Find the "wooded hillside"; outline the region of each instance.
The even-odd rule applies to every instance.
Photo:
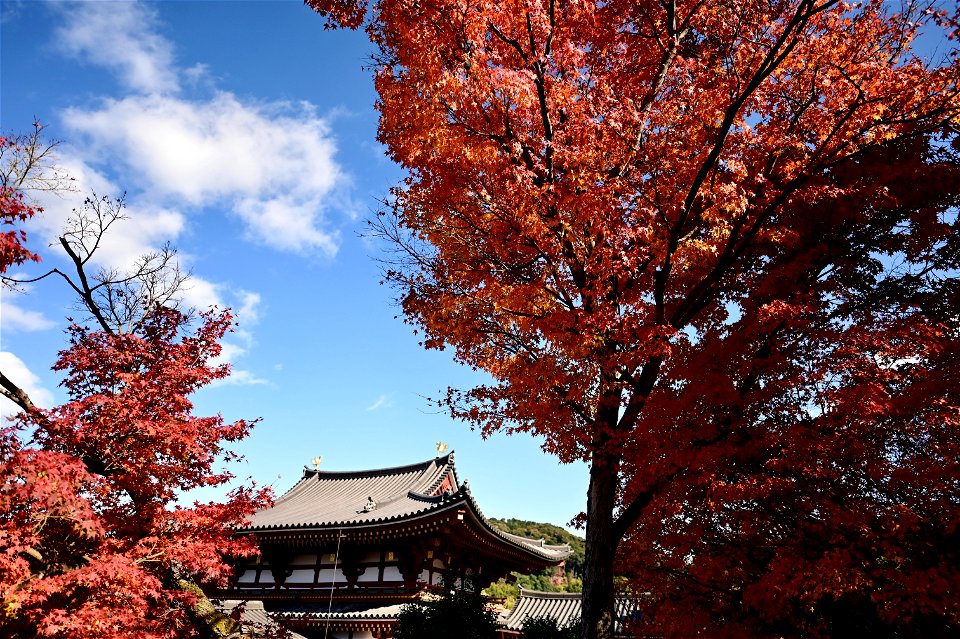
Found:
[[[582,588],[582,575],[585,547],[585,539],[553,524],[513,519],[497,519],[491,518],[490,522],[506,532],[534,539],[543,539],[547,545],[569,544],[573,552],[562,566],[543,570],[529,575],[513,574],[516,578],[515,583],[509,584],[502,580],[490,586],[487,591],[490,596],[505,599],[507,607],[512,607],[521,587],[528,589],[552,592],[580,592]]]

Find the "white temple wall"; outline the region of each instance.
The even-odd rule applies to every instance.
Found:
[[[403,577],[398,567],[396,566],[384,566],[383,580],[386,582],[403,582]]]
[[[240,577],[237,582],[242,585],[247,584],[253,584],[256,578],[256,569],[247,569]]]
[[[346,584],[346,578],[341,569],[324,568],[319,571],[318,583],[323,584],[328,584],[335,581],[338,584]]]
[[[378,567],[374,566],[368,566],[358,577],[358,582],[362,583],[367,582],[375,582],[379,581],[379,574]]]
[[[288,583],[308,583],[312,584],[314,582],[315,568],[310,568],[308,569],[294,569],[285,581]]]

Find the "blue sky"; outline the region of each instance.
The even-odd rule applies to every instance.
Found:
[[[402,320],[390,289],[380,285],[380,248],[362,236],[364,221],[403,173],[386,158],[376,139],[375,95],[367,66],[373,49],[362,33],[323,31],[322,20],[298,1],[156,2],[97,1],[72,3],[0,0],[0,125],[5,133],[29,131],[35,118],[47,124],[49,137],[61,140],[57,163],[69,172],[78,191],[55,197],[38,193],[46,212],[28,227],[31,247],[42,252],[46,268],[64,264],[59,254],[47,248],[68,212],[91,190],[103,195],[127,194],[129,220],[115,232],[102,254],[103,266],[123,266],[139,254],[171,241],[194,276],[186,298],[195,306],[231,306],[241,323],[225,351],[235,370],[231,380],[197,395],[197,414],[222,413],[226,419],[263,418],[251,437],[237,448],[247,458],[234,472],[284,492],[314,456],[323,455],[323,469],[339,470],[401,465],[433,457],[438,439],[454,448],[461,478],[467,478],[484,514],[566,524],[584,508],[588,469],[582,464],[562,465],[529,436],[482,438],[426,402],[448,386],[465,387],[483,378],[455,364],[448,352],[425,352]],[[63,330],[74,303],[62,282],[46,281],[19,295],[3,291],[0,309],[0,368],[28,389],[38,404],[50,406],[64,398],[50,366],[65,343]]]

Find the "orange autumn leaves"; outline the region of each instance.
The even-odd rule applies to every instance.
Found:
[[[591,409],[577,416],[553,390],[530,395],[527,380],[562,376],[556,385],[588,402],[599,376],[636,373],[653,358],[664,357],[684,326],[703,330],[721,314],[727,290],[742,287],[753,268],[744,257],[757,246],[761,261],[799,241],[787,208],[794,202],[844,200],[829,171],[870,148],[939,128],[956,118],[956,65],[931,68],[907,49],[922,20],[888,15],[882,4],[793,3],[379,2],[367,26],[381,50],[376,80],[381,114],[380,138],[393,158],[411,171],[409,180],[394,193],[398,225],[439,251],[413,278],[394,272],[407,291],[406,314],[424,329],[428,346],[452,345],[463,362],[493,372],[506,399],[512,385],[524,390],[508,400],[563,413],[563,422],[592,420]],[[362,4],[309,3],[354,28]],[[883,184],[849,184],[848,191],[868,189],[883,198]],[[858,193],[856,206],[867,206],[868,194]]]
[[[954,147],[960,109],[955,15],[924,6],[868,2],[652,2],[380,0],[366,14],[366,28],[378,50],[375,67],[381,142],[408,174],[375,226],[401,253],[388,278],[398,289],[407,321],[422,331],[425,347],[452,349],[458,360],[493,376],[483,387],[450,391],[440,402],[483,432],[525,430],[544,436],[547,451],[592,464],[584,603],[585,637],[610,636],[600,618],[612,605],[612,566],[637,576],[637,588],[654,591],[645,611],[650,631],[681,637],[704,631],[729,636],[830,636],[849,617],[865,628],[956,630],[956,559],[932,550],[951,546],[958,516],[957,402],[945,380],[956,373],[959,161]],[[310,5],[355,28],[366,6],[308,0]],[[907,595],[932,570],[937,572],[924,604],[906,604]]]

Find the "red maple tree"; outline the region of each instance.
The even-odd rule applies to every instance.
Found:
[[[960,396],[953,381],[960,372],[958,241],[954,228],[938,223],[938,216],[958,204],[960,158],[946,148],[932,154],[924,139],[915,139],[863,155],[836,180],[856,179],[862,186],[855,191],[840,190],[833,201],[798,202],[790,252],[781,254],[758,288],[736,300],[739,316],[705,334],[701,343],[676,344],[671,354],[671,376],[679,382],[670,394],[652,394],[638,425],[647,442],[643,455],[626,455],[624,500],[644,524],[627,530],[618,555],[621,569],[643,593],[644,633],[677,638],[703,633],[719,637],[950,637],[960,629],[960,421]],[[844,226],[824,226],[820,208],[829,215],[850,207]],[[857,200],[872,189],[877,184],[884,196],[870,205]],[[943,182],[926,190],[915,187],[930,180]]]
[[[707,605],[685,619],[687,634],[725,626],[764,568],[777,576],[752,591],[788,592],[809,629],[831,616],[803,597],[844,605],[842,589],[810,589],[824,568],[811,556],[797,581],[774,557],[796,556],[787,540],[811,542],[819,525],[825,557],[844,554],[857,524],[872,533],[857,541],[873,552],[873,566],[854,571],[852,558],[833,572],[856,582],[901,561],[876,544],[903,518],[918,517],[927,531],[956,516],[956,483],[956,458],[942,442],[956,437],[956,401],[941,383],[957,333],[957,314],[943,309],[957,298],[957,158],[953,151],[959,114],[956,16],[931,4],[792,0],[734,2],[509,0],[497,2],[379,0],[375,3],[307,0],[332,26],[365,27],[379,50],[374,62],[382,144],[408,173],[376,227],[400,249],[401,264],[387,275],[399,288],[406,319],[423,331],[426,348],[452,347],[458,361],[491,374],[491,383],[446,395],[443,404],[487,433],[499,429],[540,433],[550,453],[590,462],[583,604],[584,638],[610,637],[613,631],[613,578],[616,553],[649,581],[655,572],[660,617],[679,593],[726,588],[732,605],[721,614]],[[754,598],[758,619],[774,618],[778,598]],[[912,492],[933,498],[945,512],[929,518]],[[894,617],[905,583],[892,587],[883,619]],[[925,57],[912,49],[920,35],[937,45]],[[757,548],[780,543],[780,553],[748,559]],[[830,518],[853,498],[859,506],[842,518]],[[788,523],[765,532],[775,516]],[[866,463],[875,486],[861,478]]]
[[[21,192],[4,181],[0,186],[0,224],[4,227],[15,227],[35,215],[40,210],[26,203]],[[14,228],[0,233],[0,273],[6,272],[9,267],[21,264],[28,260],[39,261],[39,257],[24,247],[26,239],[26,233],[22,229]],[[17,153],[18,141],[5,137],[0,136],[0,157],[5,153]]]
[[[249,540],[233,537],[230,529],[264,503],[265,493],[243,488],[233,490],[223,503],[176,505],[181,491],[224,484],[232,475],[213,469],[226,444],[244,438],[251,425],[245,421],[225,425],[221,417],[193,417],[188,394],[228,373],[227,367],[207,363],[220,352],[218,341],[231,324],[229,313],[205,314],[198,329],[182,335],[187,317],[174,309],[156,308],[136,334],[115,335],[72,326],[70,347],[62,352],[55,368],[65,372],[70,402],[56,408],[24,412],[0,432],[0,548],[0,583],[3,587],[0,626],[6,636],[127,637],[133,631],[144,637],[193,636],[196,622],[190,617],[198,595],[182,588],[185,581],[224,584],[231,572],[223,557],[249,555],[256,551]]]
[[[225,485],[233,476],[217,467],[234,456],[226,446],[247,436],[252,422],[225,423],[221,416],[194,417],[189,396],[200,388],[229,374],[229,366],[213,363],[221,350],[220,341],[233,324],[229,312],[207,312],[196,322],[176,308],[153,305],[136,314],[111,315],[100,308],[88,308],[101,325],[99,331],[75,324],[69,328],[70,342],[53,368],[63,373],[69,402],[49,410],[36,407],[24,391],[1,373],[2,393],[23,409],[10,423],[0,425],[0,636],[120,639],[132,636],[152,638],[219,636],[237,628],[207,601],[197,584],[223,585],[232,573],[227,559],[256,553],[252,540],[233,536],[233,528],[270,499],[270,491],[244,487],[231,490],[222,503],[179,504],[177,500],[190,489]],[[90,254],[77,255],[69,235],[60,240],[76,263],[86,305],[96,302],[91,289],[109,290],[115,284],[129,290],[136,278],[92,284],[83,271]],[[0,272],[33,256],[23,245],[26,236],[16,229],[4,236]],[[35,212],[17,189],[3,187],[4,221],[23,221]],[[167,262],[154,256],[143,259],[135,276],[168,278]],[[105,317],[135,318],[126,333],[109,325]],[[90,200],[86,211],[100,211],[98,202]]]

